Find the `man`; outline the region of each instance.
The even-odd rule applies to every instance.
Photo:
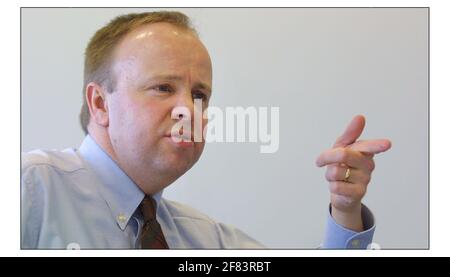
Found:
[[[173,125],[182,120],[193,120],[194,102],[199,101],[205,109],[211,96],[212,70],[210,56],[185,15],[175,12],[156,12],[119,16],[98,31],[89,42],[85,53],[84,102],[80,118],[86,137],[79,149],[69,149],[62,151],[33,151],[22,156],[22,248],[102,248],[117,249],[128,248],[163,249],[192,248],[261,248],[261,244],[234,227],[220,223],[187,206],[162,198],[162,191],[194,165],[203,151],[205,141],[178,141],[186,136],[185,131],[173,132]],[[374,168],[373,155],[390,149],[390,142],[386,140],[356,141],[364,127],[364,117],[356,116],[342,136],[338,138],[333,148],[322,153],[317,160],[317,166],[327,166],[326,179],[330,182],[331,202],[325,239],[322,248],[365,248],[371,241],[375,227],[372,213],[361,203]]]

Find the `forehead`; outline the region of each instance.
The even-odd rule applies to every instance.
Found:
[[[155,23],[142,26],[128,33],[119,43],[115,50],[114,57],[115,62],[119,69],[123,67],[137,66],[141,69],[150,71],[179,70],[186,70],[190,68],[194,68],[204,74],[211,71],[211,63],[209,55],[205,47],[193,32],[181,28],[168,23]]]

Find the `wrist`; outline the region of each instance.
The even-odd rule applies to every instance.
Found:
[[[349,229],[356,232],[360,232],[364,231],[364,227],[362,219],[362,205],[360,202],[360,204],[351,209],[340,210],[331,205],[331,215],[336,222],[338,224],[342,226],[347,229]]]

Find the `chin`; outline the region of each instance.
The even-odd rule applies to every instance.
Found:
[[[178,155],[177,155],[172,154],[167,157],[166,157],[162,163],[165,171],[169,171],[176,172],[181,175],[185,173],[187,171],[195,164],[195,160],[191,158],[182,157]]]

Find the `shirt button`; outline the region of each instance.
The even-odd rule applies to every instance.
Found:
[[[124,223],[126,221],[127,217],[123,214],[119,214],[117,217],[117,220],[122,223]]]
[[[351,240],[351,244],[352,248],[356,248],[360,247],[361,241],[357,239],[352,241]]]
[[[68,250],[80,250],[81,248],[79,244],[77,243],[71,242],[73,243],[69,243],[66,248]]]

